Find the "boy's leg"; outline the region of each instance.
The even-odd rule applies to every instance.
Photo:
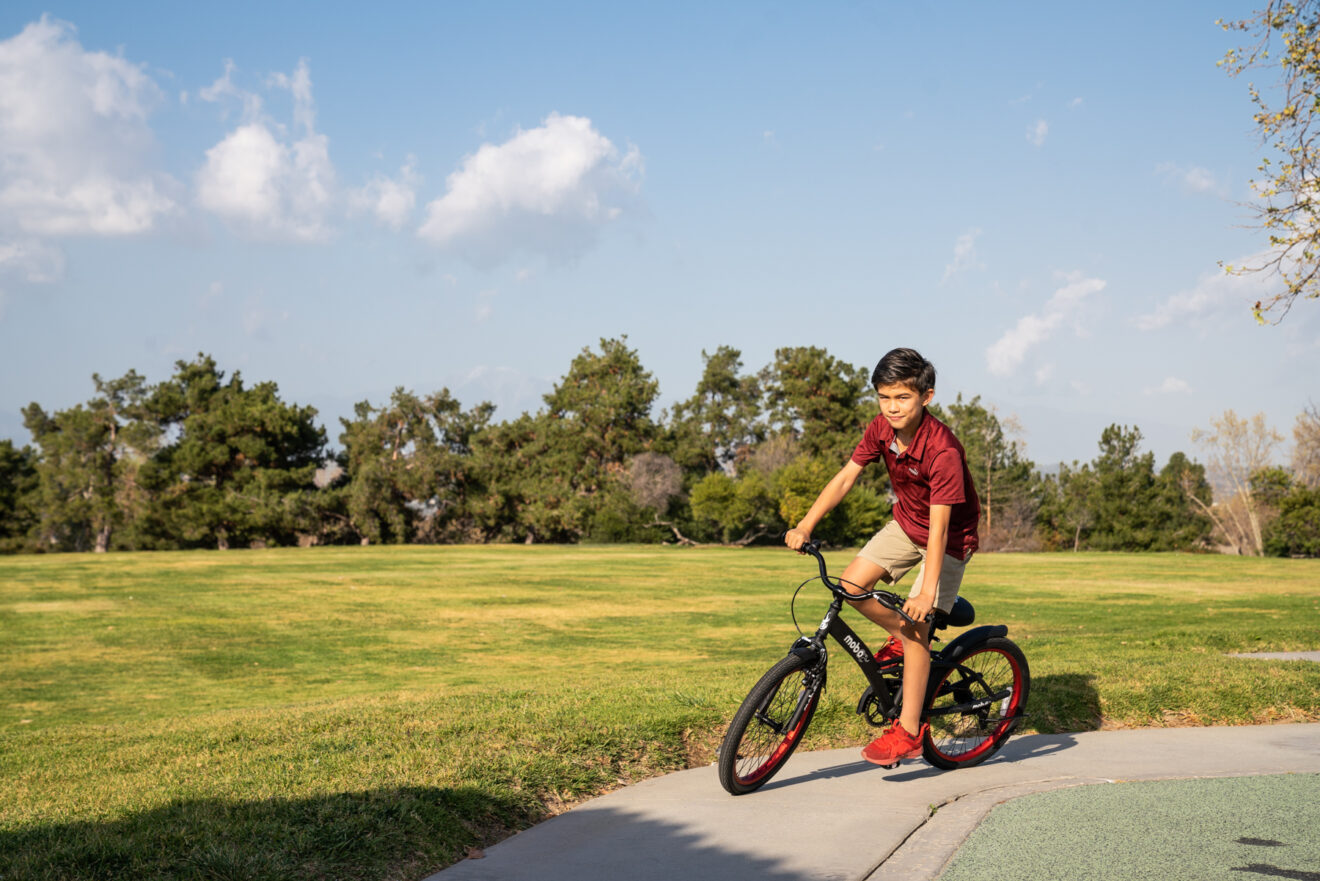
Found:
[[[912,735],[920,732],[920,719],[931,664],[928,643],[929,621],[913,625],[875,599],[849,601],[851,605],[869,619],[903,641],[903,704],[899,721]],[[849,592],[869,591],[881,580],[888,582],[888,570],[860,556],[855,558],[845,570],[842,577]],[[908,699],[912,695],[920,695],[916,700]]]
[[[903,693],[905,698],[900,713],[900,723],[914,737],[920,730],[920,719],[930,667],[930,657],[928,644],[929,622],[911,623],[873,599],[849,603],[863,615],[903,642]],[[867,544],[844,572],[843,579],[869,591],[879,580],[891,585],[924,559],[924,550],[915,544],[901,531],[896,522],[892,521]],[[910,695],[918,695],[914,701],[906,698]],[[851,587],[845,583],[845,588],[856,593]]]
[[[928,642],[929,621],[913,625],[874,599],[849,603],[869,619],[903,642],[903,689],[904,699],[899,721],[910,734],[919,734],[926,687],[931,664]],[[880,581],[889,582],[887,570],[860,556],[855,558],[845,570],[842,577],[849,592],[869,591]],[[909,695],[919,695],[916,700],[907,699]]]
[[[922,560],[922,551],[909,540],[895,521],[891,521],[867,543],[841,575],[849,592],[871,591],[880,580],[891,586]],[[882,605],[877,599],[849,603],[870,620],[883,628],[892,636],[905,640],[915,638],[915,632],[898,614]]]
[[[924,622],[921,627],[922,639],[916,642],[905,641],[903,688],[904,699],[899,721],[907,731],[913,734],[919,733],[924,702],[931,664],[929,646],[926,636],[929,632],[930,622]],[[943,560],[934,608],[948,612],[951,608],[960,588],[967,561],[946,554]],[[924,561],[910,594],[915,597],[921,590],[925,570]]]
[[[919,631],[893,611],[884,606],[874,598],[858,601],[849,601],[850,605],[870,620],[885,629],[890,635],[898,637],[906,642],[911,640],[924,641],[926,626]],[[859,556],[855,558],[844,571],[842,577],[845,589],[852,593],[860,593],[872,590],[879,581],[889,582],[889,570]]]
[[[844,571],[841,578],[845,588],[849,593],[859,593],[870,592],[880,581],[890,584],[890,573],[886,568],[857,555]],[[896,635],[896,627],[901,618],[872,598],[859,601],[849,601],[850,605],[870,620]]]
[[[905,638],[903,662],[903,699],[900,711],[900,723],[907,732],[913,735],[919,734],[921,730],[921,716],[925,701],[925,696],[931,665],[931,659],[927,637],[930,624],[924,621],[919,628],[920,638],[910,640]],[[903,622],[907,628],[914,629],[912,625]]]

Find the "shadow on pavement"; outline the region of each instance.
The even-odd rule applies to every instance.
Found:
[[[763,792],[820,780],[848,777],[860,773],[873,773],[895,782],[924,779],[951,772],[935,768],[918,759],[905,760],[897,771],[886,771],[859,758],[855,761],[837,764],[808,773],[780,777],[762,787]],[[1077,745],[1075,738],[1069,734],[1014,735],[1001,749],[982,764],[987,765],[1003,762],[1018,762],[1057,753]]]
[[[1028,709],[1029,718],[1034,718],[1039,710],[1050,719],[1093,717],[1093,725],[1076,727],[1072,730],[1091,730],[1099,726],[1099,697],[1091,683],[1094,677],[1088,674],[1059,674],[1033,680]],[[805,774],[781,777],[763,786],[763,792],[817,780],[839,778],[867,772],[882,774],[886,779],[896,781],[920,780],[947,772],[916,760],[906,760],[897,772],[886,772],[860,759],[856,761],[834,765]],[[1057,753],[1075,745],[1075,738],[1069,734],[1047,734],[1019,735],[1012,736],[998,752],[982,763],[1017,762]]]
[[[1076,745],[1076,738],[1070,734],[1037,734],[1013,736],[989,762],[1002,761],[1017,762],[1042,757],[1063,751]]]
[[[746,823],[756,812],[740,817],[735,802],[728,801],[720,823],[705,815],[693,816],[690,823],[679,824],[611,806],[588,805],[553,818],[490,849],[484,858],[465,860],[433,876],[426,881],[584,881],[588,879],[625,878],[629,881],[672,881],[676,879],[717,879],[721,881],[805,881],[822,877],[817,864],[787,867],[783,860],[758,855],[765,842],[786,835],[788,829],[773,829],[761,823]],[[745,829],[739,840],[745,844],[745,851],[711,840],[717,836],[729,841],[729,827]]]
[[[831,766],[804,774],[792,775],[788,773],[792,767],[791,763],[786,765],[785,776],[780,777],[764,785],[760,791],[770,791],[784,787],[798,785],[817,780],[832,779],[846,777],[861,773],[883,773],[879,768],[859,758],[855,761]]]
[[[0,878],[10,881],[62,878],[84,881],[217,881],[291,881],[333,878],[381,878],[512,881],[563,881],[626,876],[629,881],[669,881],[674,878],[762,881],[803,881],[821,876],[811,866],[785,866],[785,859],[764,856],[765,841],[798,833],[804,819],[790,810],[767,821],[754,803],[722,802],[718,813],[676,823],[607,805],[585,805],[512,836],[484,851],[484,857],[451,863],[471,845],[507,835],[519,817],[519,806],[497,802],[476,788],[409,787],[334,794],[307,798],[233,802],[217,799],[183,801],[111,819],[60,823],[0,831]]]

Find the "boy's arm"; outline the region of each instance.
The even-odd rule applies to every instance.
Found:
[[[785,536],[785,544],[796,551],[810,539],[812,532],[819,522],[827,514],[846,496],[863,470],[863,467],[850,459],[844,466],[824,487],[808,512],[795,527],[789,530]]]
[[[931,614],[938,595],[938,586],[947,545],[949,523],[951,516],[951,505],[930,505],[930,524],[926,554],[922,577],[922,586],[918,595],[907,600],[904,605],[904,611],[910,616],[918,621],[926,621]]]

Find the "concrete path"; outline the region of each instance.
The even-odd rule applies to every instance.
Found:
[[[1077,785],[1128,781],[1320,771],[1320,723],[1277,726],[1151,729],[1014,737],[994,758],[975,768],[943,773],[914,758],[889,772],[861,761],[856,748],[796,754],[775,779],[754,794],[733,798],[720,788],[714,767],[694,769],[643,782],[586,803],[487,850],[484,859],[466,860],[431,877],[436,881],[671,881],[815,881],[855,879],[920,881],[937,877],[960,845],[995,804],[1023,795]]]
[[[1320,651],[1310,651],[1308,652],[1269,652],[1247,653],[1235,653],[1228,656],[1238,658],[1268,660],[1302,660],[1314,662],[1320,662]]]

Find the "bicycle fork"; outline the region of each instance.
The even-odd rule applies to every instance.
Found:
[[[777,722],[768,715],[768,711],[784,686],[790,682],[789,678],[783,678],[752,715],[756,720],[773,731],[777,735],[783,735],[796,729],[802,718],[820,692],[824,690],[826,675],[826,659],[822,647],[813,666],[802,672],[802,686],[792,713],[782,722]]]

